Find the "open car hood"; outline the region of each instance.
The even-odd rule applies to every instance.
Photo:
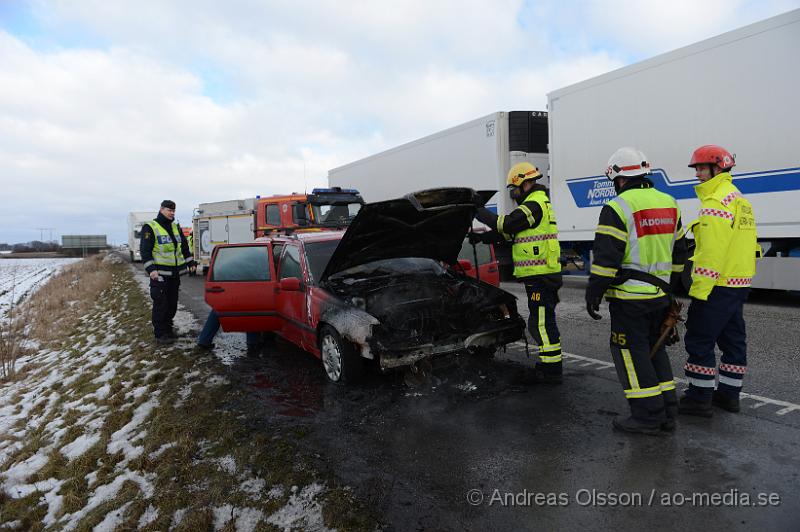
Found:
[[[321,280],[352,267],[383,259],[412,257],[429,258],[451,264],[456,261],[464,239],[473,222],[476,209],[484,206],[496,191],[476,191],[470,188],[439,188],[410,193],[402,198],[367,204],[362,207],[347,229],[322,275]]]

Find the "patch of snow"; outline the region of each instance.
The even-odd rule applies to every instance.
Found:
[[[68,521],[63,530],[68,531],[74,529],[79,521],[95,508],[107,501],[112,500],[116,497],[124,482],[129,480],[137,484],[142,492],[142,497],[146,499],[152,497],[154,490],[152,483],[149,479],[128,470],[116,477],[109,484],[101,485],[94,489],[93,495],[88,500],[86,506],[74,513],[63,516],[62,520]]]
[[[5,480],[4,485],[7,493],[12,497],[16,496],[12,490],[18,485],[23,484],[26,479],[37,472],[45,466],[49,460],[44,450],[40,449],[37,453],[22,462],[18,463],[11,467],[2,474]]]
[[[127,509],[133,502],[128,502],[119,508],[108,513],[104,519],[97,525],[93,528],[93,532],[113,532],[122,523],[124,514]]]
[[[169,442],[171,443],[164,444],[156,450],[148,454],[148,459],[153,460],[159,456],[165,451],[170,448],[175,446],[177,444],[174,442]]]
[[[98,442],[100,438],[100,434],[84,434],[75,439],[73,442],[62,447],[60,451],[69,461],[73,460],[84,454],[84,453]]]
[[[282,485],[273,486],[267,494],[267,498],[272,499],[279,499],[284,496],[285,490]]]
[[[213,508],[212,511],[214,518],[214,530],[219,530],[223,528],[233,517],[233,508],[230,504],[226,504],[220,507]]]
[[[103,400],[107,398],[110,392],[110,385],[106,383],[101,387],[96,390],[93,395],[99,400]]]
[[[158,404],[158,399],[155,397],[138,406],[134,412],[132,420],[111,435],[107,448],[108,454],[115,454],[121,450],[125,453],[126,461],[136,458],[143,452],[142,448],[132,446],[130,441],[132,433],[144,422],[151,412]]]
[[[239,490],[249,495],[251,499],[258,500],[261,498],[261,494],[266,484],[265,480],[258,478],[250,478],[239,485]],[[269,497],[272,498],[278,498],[284,494],[282,488],[279,497]]]
[[[171,523],[169,529],[172,530],[178,526],[179,526],[183,519],[187,510],[185,509],[179,509],[174,512]]]
[[[127,392],[124,399],[138,399],[148,391],[149,387],[147,386],[140,386],[131,391]]]
[[[157,519],[159,511],[151,503],[140,517],[137,528],[141,529],[145,527],[153,522]]]
[[[236,468],[237,470],[235,459],[231,455],[227,455],[216,460],[221,470],[232,475],[236,473]]]
[[[298,491],[294,489],[285,506],[268,517],[266,522],[283,529],[300,528],[304,530],[323,531],[328,531],[323,522],[322,508],[316,498],[323,490],[323,486],[317,483],[313,483]]]
[[[238,513],[238,517],[235,524],[237,532],[251,532],[255,529],[259,522],[263,520],[264,516],[263,511],[251,508],[244,508],[242,509],[237,509],[235,513]]]

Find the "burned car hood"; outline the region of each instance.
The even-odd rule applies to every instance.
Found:
[[[410,193],[402,198],[367,204],[363,206],[351,223],[331,257],[320,280],[352,267],[383,259],[410,257],[430,258],[451,264],[456,261],[465,236],[472,224],[476,208],[483,207],[496,191],[476,191],[470,188],[439,188]]]

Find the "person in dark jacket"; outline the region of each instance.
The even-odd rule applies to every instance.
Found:
[[[549,384],[562,384],[562,357],[560,335],[556,321],[555,308],[559,301],[558,291],[562,285],[562,279],[557,225],[546,187],[536,182],[543,175],[535,166],[527,162],[521,162],[511,168],[507,177],[507,189],[510,196],[518,205],[510,214],[499,216],[485,208],[477,209],[476,218],[493,229],[486,233],[470,233],[470,242],[496,243],[505,241],[512,242],[513,276],[525,285],[529,316],[528,324],[530,335],[538,346],[538,359],[532,375],[528,375],[524,380]]]
[[[626,432],[656,435],[674,430],[678,404],[671,367],[664,345],[655,350],[670,304],[671,278],[682,271],[687,254],[679,207],[674,197],[657,190],[649,179],[650,165],[646,156],[634,147],[622,147],[609,159],[606,174],[618,195],[601,209],[593,247],[594,254],[586,296],[587,311],[593,319],[600,319],[599,309],[603,296],[608,300],[611,317],[610,351],[631,412],[630,417],[620,416],[613,421],[614,429]]]
[[[142,226],[140,248],[144,268],[150,279],[150,294],[153,301],[152,320],[156,342],[160,345],[172,343],[177,336],[173,328],[173,320],[177,310],[180,281],[180,276],[195,270],[196,265],[187,241],[175,220],[175,201],[163,200],[157,218]]]

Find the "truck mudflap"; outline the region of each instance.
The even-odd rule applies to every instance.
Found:
[[[473,334],[462,341],[446,344],[432,344],[416,345],[403,348],[393,348],[389,350],[372,349],[379,353],[379,363],[381,370],[388,370],[412,365],[425,358],[456,353],[479,347],[488,348],[497,348],[518,341],[523,337],[525,328],[524,321],[520,319],[494,329]]]

